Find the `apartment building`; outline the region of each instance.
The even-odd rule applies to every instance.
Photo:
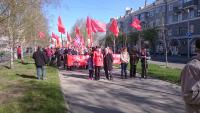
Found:
[[[131,8],[126,10],[125,16],[121,16],[118,20],[118,25],[121,31],[128,33],[130,32],[134,32],[134,29],[129,26],[134,18],[138,18],[141,21],[142,29],[146,29],[156,27],[159,29],[158,38],[156,45],[157,48],[156,51],[162,52],[164,47],[163,37],[166,37],[166,41],[168,46],[168,51],[175,55],[178,54],[187,54],[188,52],[188,47],[191,54],[193,54],[195,50],[194,45],[195,42],[197,38],[200,38],[200,0],[156,0],[154,3],[141,7],[137,10],[133,11]]]

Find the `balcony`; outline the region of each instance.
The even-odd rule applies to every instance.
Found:
[[[173,7],[173,12],[176,14],[180,14],[182,11],[183,10],[178,7]]]
[[[191,1],[183,3],[183,8],[192,8],[197,7],[198,3],[198,0],[191,0]]]

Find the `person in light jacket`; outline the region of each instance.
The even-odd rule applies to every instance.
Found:
[[[127,78],[127,66],[129,62],[130,58],[128,52],[127,53],[127,48],[123,48],[121,54],[120,54],[121,68],[121,78],[124,79],[124,75],[126,80]]]
[[[200,39],[198,39],[195,44],[196,46],[197,56],[193,57],[191,61],[189,61],[183,69],[181,73],[181,82],[182,96],[185,103],[186,109],[186,113],[200,113]]]

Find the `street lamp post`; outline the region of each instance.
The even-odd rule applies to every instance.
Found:
[[[189,44],[190,38],[190,23],[189,18],[188,19],[188,26],[187,24],[188,28],[188,30],[187,37],[188,35],[187,42],[187,47],[188,45],[187,52],[187,57],[189,60],[190,56],[190,42]],[[188,11],[188,17],[189,17],[189,16],[190,10],[188,8],[187,13]]]

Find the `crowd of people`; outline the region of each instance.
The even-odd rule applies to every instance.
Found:
[[[35,59],[35,63],[37,68],[37,75],[38,79],[44,79],[45,77],[45,65],[54,65],[60,69],[62,67],[65,69],[73,70],[73,66],[68,66],[67,61],[68,57],[66,56],[71,55],[88,55],[89,57],[87,61],[86,69],[88,69],[89,73],[89,80],[100,80],[101,75],[100,74],[100,70],[104,68],[106,78],[111,81],[113,78],[112,69],[113,71],[113,62],[114,58],[113,57],[113,53],[112,49],[108,47],[103,49],[100,47],[96,46],[88,49],[86,48],[83,49],[69,48],[62,49],[58,48],[49,48],[51,47],[44,48],[38,47],[37,51],[33,54],[33,58]],[[142,72],[141,77],[146,79],[147,75],[147,71],[148,65],[147,61],[149,58],[149,52],[144,47],[139,51],[138,52],[136,48],[131,48],[128,53],[127,48],[123,48],[121,49],[120,58],[121,66],[120,64],[121,70],[121,79],[126,79],[128,78],[127,73],[127,67],[130,62],[130,78],[136,77],[136,67],[139,60],[141,61]]]

